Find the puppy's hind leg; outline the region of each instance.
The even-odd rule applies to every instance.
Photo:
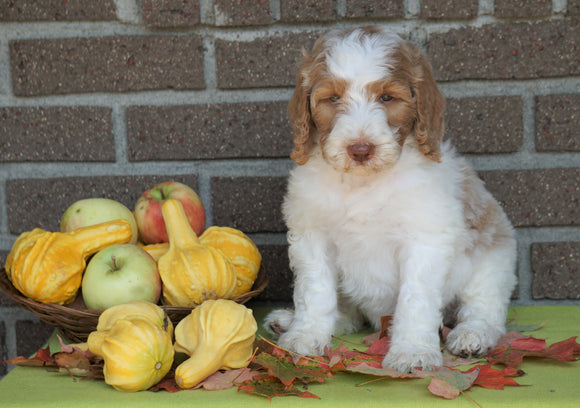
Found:
[[[449,334],[445,345],[452,354],[465,356],[483,355],[497,344],[498,339],[505,333],[505,321],[512,291],[516,282],[515,272],[514,274],[516,259],[514,244],[485,251],[473,261],[475,269],[471,280],[462,291],[460,295],[460,304],[457,315],[457,325]]]

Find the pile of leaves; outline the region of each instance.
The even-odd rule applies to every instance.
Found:
[[[324,383],[328,378],[341,373],[360,373],[368,375],[372,379],[363,384],[376,380],[392,378],[405,379],[420,379],[431,378],[427,389],[434,395],[448,399],[453,399],[475,386],[491,389],[501,390],[506,386],[519,386],[515,379],[525,374],[519,367],[525,357],[553,359],[560,361],[576,361],[580,356],[580,346],[575,337],[549,345],[542,339],[526,336],[516,331],[510,331],[500,340],[497,346],[482,359],[460,359],[444,353],[444,365],[428,371],[418,370],[412,373],[401,373],[389,368],[383,368],[381,363],[389,347],[389,338],[379,332],[364,339],[365,344],[347,347],[344,341],[334,348],[326,348],[324,357],[308,357],[296,355],[263,338],[256,341],[255,352],[248,367],[236,370],[218,371],[195,387],[210,390],[217,390],[235,387],[242,391],[268,398],[293,395],[303,398],[320,398],[306,389],[312,383]],[[90,352],[61,342],[61,351],[52,353],[49,348],[41,349],[31,358],[20,357],[5,361],[10,364],[29,366],[41,366],[53,371],[65,371],[74,376],[80,376],[86,379],[102,379],[102,361]],[[174,392],[182,391],[175,382],[173,369],[160,383],[149,390]]]

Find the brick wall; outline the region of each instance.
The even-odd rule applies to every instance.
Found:
[[[295,64],[303,46],[308,47],[319,34],[331,28],[371,23],[390,26],[422,47],[431,60],[442,91],[448,98],[448,135],[473,164],[516,226],[519,240],[519,286],[513,304],[580,304],[580,135],[580,81],[579,76],[580,0],[182,0],[43,0],[0,0],[0,260],[2,264],[17,234],[35,227],[55,230],[63,210],[75,200],[87,197],[110,197],[132,208],[139,194],[158,180],[177,179],[197,189],[206,207],[209,224],[230,225],[248,232],[261,248],[272,283],[257,302],[289,302],[292,296],[280,206],[289,169],[290,131],[284,112],[294,84]],[[42,344],[51,329],[0,293],[0,359],[29,353]],[[0,365],[0,377],[9,368]]]

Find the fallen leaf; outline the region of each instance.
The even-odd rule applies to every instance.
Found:
[[[475,366],[466,372],[470,372],[478,369],[479,373],[473,384],[481,387],[490,389],[503,390],[505,386],[520,386],[512,377],[518,377],[523,376],[525,372],[516,368],[508,367],[502,370],[494,368],[490,364],[489,364]]]
[[[415,373],[402,373],[392,368],[388,367],[378,367],[374,364],[369,364],[369,362],[360,362],[358,363],[351,364],[346,368],[346,372],[347,371],[365,374],[381,377],[398,378],[424,378],[423,376],[419,376]]]
[[[532,337],[516,338],[507,345],[502,345],[498,346],[489,352],[486,356],[486,360],[492,364],[503,364],[508,367],[518,367],[523,361],[524,357],[535,357],[553,359],[560,361],[575,361],[580,354],[580,345],[576,341],[577,336],[546,346],[545,339],[537,339]]]
[[[446,399],[453,399],[460,395],[461,392],[470,388],[479,375],[479,369],[476,367],[472,372],[464,372],[446,367],[437,367],[434,371],[422,372],[428,376],[433,377],[428,387],[429,391],[433,394]]]
[[[261,374],[260,372],[242,367],[241,369],[218,371],[196,385],[193,389],[203,388],[207,390],[220,390],[232,388],[233,386],[237,386],[252,380]]]
[[[293,385],[286,386],[280,382],[277,378],[266,375],[262,375],[249,382],[238,387],[238,391],[243,391],[268,398],[270,400],[275,397],[284,396],[296,396],[302,398],[311,398],[320,399],[319,397],[307,391],[302,391]]]
[[[1,361],[3,363],[12,364],[10,365],[27,366],[44,367],[55,366],[55,363],[52,357],[50,352],[50,348],[48,346],[43,349],[39,349],[36,354],[32,357],[27,358],[22,356],[19,356],[12,359]]]
[[[260,366],[266,370],[270,376],[279,379],[282,384],[286,386],[291,386],[296,380],[302,383],[319,382],[324,382],[326,378],[330,375],[329,370],[315,365],[304,365],[296,364],[289,358],[280,359],[268,353],[263,352],[255,356],[252,362]]]
[[[386,355],[389,349],[390,342],[390,338],[388,337],[381,337],[373,343],[370,346],[364,353],[367,354],[379,355],[384,356]]]

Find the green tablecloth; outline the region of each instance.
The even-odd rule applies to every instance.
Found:
[[[319,396],[320,400],[291,397],[277,397],[270,402],[265,398],[232,389],[220,391],[193,390],[175,393],[157,392],[121,393],[99,381],[73,381],[68,374],[51,373],[40,368],[16,367],[0,383],[0,407],[41,407],[45,408],[90,407],[184,407],[201,406],[209,408],[216,407],[256,408],[263,407],[355,407],[473,407],[477,405],[461,394],[456,400],[447,400],[431,395],[427,389],[429,380],[402,380],[388,379],[361,386],[356,385],[371,379],[365,375],[339,373],[322,384],[311,384],[308,390]],[[490,390],[474,386],[467,394],[482,407],[580,407],[580,362],[559,362],[551,360],[529,358],[519,367],[526,372],[525,376],[517,378],[517,382],[529,386],[508,387],[504,390]],[[522,324],[536,324],[550,318],[544,327],[532,333],[533,337],[546,338],[549,344],[580,334],[580,307],[570,306],[515,307],[510,310],[511,315],[517,314],[517,323]],[[362,334],[344,337],[348,340],[360,341]],[[266,310],[258,309],[254,312],[260,321]]]

